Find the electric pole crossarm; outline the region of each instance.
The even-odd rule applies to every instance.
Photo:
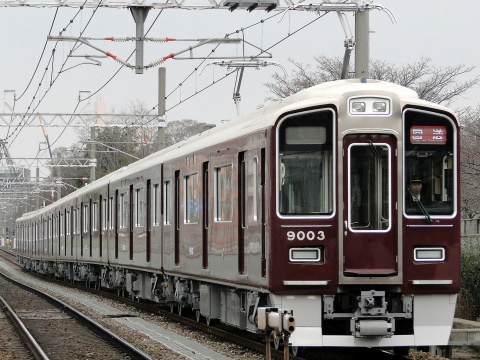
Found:
[[[124,1],[114,0],[104,0],[100,2],[97,0],[88,0],[84,1],[74,0],[0,0],[0,7],[65,7],[80,8],[78,7],[91,8],[105,7],[112,8],[131,8],[138,7],[160,9],[215,9],[228,10],[232,11],[236,9],[261,10],[271,11],[275,9],[280,11],[289,10],[314,11],[318,12],[323,11],[357,11],[367,9],[378,9],[384,11],[393,21],[394,17],[392,13],[383,6],[369,1],[353,0],[343,3],[333,3],[329,1],[323,1],[304,3],[304,0],[275,0],[263,1],[225,0],[218,1],[212,0],[183,0],[181,1],[173,0],[167,3],[161,3],[156,0],[145,0],[141,1],[137,0]]]
[[[54,158],[55,159],[45,158],[12,158],[18,165],[16,166],[21,166],[25,168],[33,167],[37,166],[46,167],[73,167],[71,166],[80,167],[88,167],[92,166],[91,159],[79,158],[62,158],[58,159]]]
[[[104,127],[121,127],[127,126],[124,124],[114,124],[113,121],[118,120],[119,117],[126,119],[136,119],[131,123],[137,123],[142,119],[146,125],[136,124],[127,125],[130,127],[154,127],[163,126],[157,123],[164,123],[164,118],[154,115],[124,114],[88,114],[46,113],[31,115],[23,113],[0,113],[0,127],[7,127],[14,126],[21,121],[27,127],[40,127],[39,124],[34,123],[36,119],[35,116],[43,116],[43,127],[76,127],[80,128],[94,126],[92,125],[98,126],[96,122],[113,123]]]

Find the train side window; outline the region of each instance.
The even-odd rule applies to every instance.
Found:
[[[78,232],[78,222],[77,213],[77,209],[73,209],[73,225],[72,223],[73,229],[73,234],[77,234]]]
[[[124,193],[120,193],[122,194],[119,194],[120,199],[119,202],[119,228],[121,229],[125,229],[127,224],[126,217],[128,216],[128,212],[124,210],[126,210],[125,201],[126,203],[126,197]]]
[[[108,220],[107,215],[108,217],[108,211],[107,200],[108,199],[104,198],[102,200],[102,222],[101,226],[102,230],[107,230],[107,224]]]
[[[152,193],[153,199],[153,225],[156,226],[160,225],[160,188],[159,184],[154,184],[153,189],[153,195]]]
[[[82,214],[83,218],[83,227],[82,231],[85,233],[89,232],[88,231],[88,226],[89,226],[88,222],[89,218],[88,204],[84,204],[83,206],[83,210]]]
[[[311,216],[332,215],[334,207],[333,187],[334,181],[334,143],[333,139],[334,113],[330,108],[318,111],[312,111],[293,115],[285,118],[279,123],[277,135],[277,148],[278,154],[277,163],[278,185],[277,197],[278,211],[281,216]]]
[[[108,215],[108,226],[110,230],[113,230],[114,228],[113,218],[114,206],[114,198],[112,197],[109,198]]]
[[[60,215],[60,235],[63,236],[65,235],[64,222],[64,215],[62,212]]]
[[[426,214],[434,216],[451,216],[456,212],[455,203],[457,181],[456,176],[456,129],[451,120],[447,116],[416,109],[406,109],[404,116],[404,166],[405,170],[404,175],[404,211],[406,215],[422,217]]]
[[[187,176],[185,176],[185,223],[190,224],[194,224],[198,223],[198,194],[198,172]]]
[[[141,227],[145,225],[143,225],[144,213],[144,193],[142,188],[137,188],[139,189],[135,189],[134,198],[134,204],[135,202],[134,211],[134,221],[135,227]]]
[[[71,235],[71,220],[70,211],[67,211],[66,226],[67,227],[66,232],[67,235]]]
[[[98,202],[94,202],[93,204],[92,213],[92,231],[97,231],[99,230],[98,225]]]
[[[229,222],[233,220],[233,172],[232,165],[229,165],[221,167],[215,169],[215,221],[220,222]]]
[[[164,195],[163,200],[164,220],[164,224],[167,225],[171,225],[172,221],[172,203],[173,191],[172,182],[173,181],[169,180],[164,182]]]
[[[252,164],[251,174],[248,178],[249,187],[248,191],[250,199],[249,204],[251,208],[249,212],[254,222],[258,221],[258,202],[257,198],[259,182],[258,184],[258,158],[254,156]]]

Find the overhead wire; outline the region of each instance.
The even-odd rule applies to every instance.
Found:
[[[28,115],[28,113],[33,103],[36,98],[41,85],[48,71],[50,65],[53,61],[54,56],[58,42],[55,45],[41,80],[27,110],[23,116],[19,124],[15,128],[11,134],[7,134],[6,141],[16,133],[18,134],[9,143],[8,150],[19,135],[21,130],[25,127],[31,116],[33,116],[35,111],[44,99],[60,75],[68,60],[68,56],[62,65],[60,70],[55,78],[50,83],[49,87],[36,106],[32,111],[32,113]],[[85,0],[83,4],[69,22],[60,33],[64,32],[73,24],[75,19],[82,11],[87,0]],[[25,94],[32,82],[38,69],[44,54],[46,46],[45,45],[33,75],[29,83],[21,96]],[[87,23],[81,32],[81,35],[86,30],[96,12],[100,6],[103,0],[100,0]],[[50,146],[53,146],[63,134],[66,130],[66,126],[57,138]],[[50,35],[58,13],[58,8],[57,10],[49,32]],[[19,178],[20,174],[16,175],[15,179]],[[74,110],[78,109],[79,102]],[[37,152],[36,159],[39,155],[39,152]],[[52,72],[53,70],[53,64],[52,66]]]
[[[67,62],[69,58],[68,56],[61,66],[58,73],[50,84],[48,88],[45,92],[29,115],[27,119],[25,119],[37,96],[39,89],[42,84],[43,80],[48,69],[48,65],[45,69],[44,75],[31,101],[30,106],[27,107],[27,110],[20,123],[16,127],[12,133],[4,140],[7,140],[11,137],[16,133],[18,134],[10,141],[9,148],[11,147],[13,143],[17,138],[19,133],[24,127],[30,118],[41,103],[45,98],[52,88],[53,84],[56,82]],[[81,32],[80,36],[84,33],[101,4],[103,0],[101,0],[93,10],[93,12],[88,21]],[[63,32],[72,24],[74,20],[78,15],[81,10],[83,10],[83,6],[81,6],[73,18],[65,28],[63,28]],[[53,58],[56,49],[57,43],[53,50],[48,64],[50,64]],[[83,3],[85,4],[87,0]],[[74,46],[77,44],[75,42]]]

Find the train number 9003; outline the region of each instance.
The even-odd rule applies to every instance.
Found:
[[[292,231],[288,231],[287,234],[287,238],[289,241],[298,240],[300,241],[307,240],[311,241],[316,240],[324,240],[325,236],[324,231],[296,231],[298,232]]]

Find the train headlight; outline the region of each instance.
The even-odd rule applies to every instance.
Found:
[[[366,106],[365,102],[352,102],[351,107],[351,111],[355,113],[364,113],[366,108]]]
[[[321,259],[321,253],[320,248],[291,248],[289,252],[289,257],[291,262],[319,262]]]
[[[427,247],[423,248],[415,248],[414,251],[414,260],[417,261],[424,261],[435,262],[444,261],[445,259],[445,249],[443,248],[430,248]]]
[[[391,99],[384,97],[377,97],[374,96],[370,97],[353,97],[348,100],[349,106],[349,115],[368,115],[383,116],[387,116],[391,115]]]
[[[387,103],[385,102],[374,102],[373,105],[373,112],[381,113],[385,113],[387,109]]]

